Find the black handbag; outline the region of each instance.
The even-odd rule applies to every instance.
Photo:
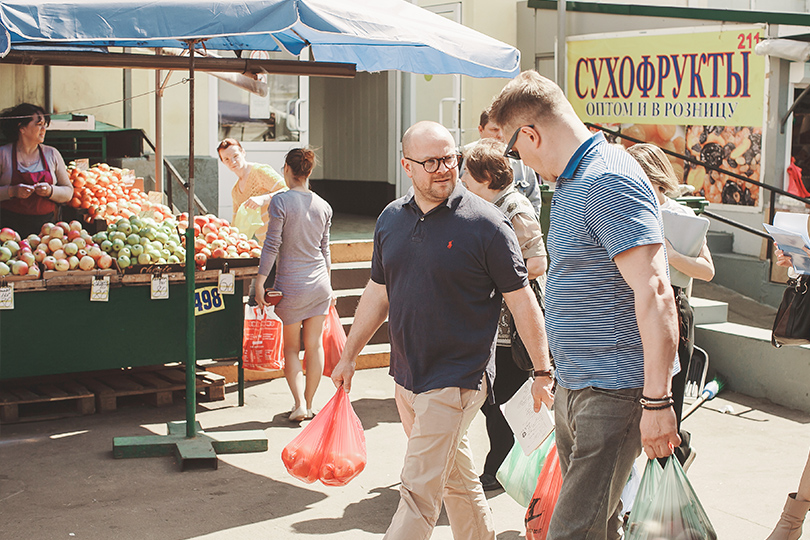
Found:
[[[510,334],[512,358],[518,368],[524,371],[534,371],[534,367],[529,354],[518,332],[514,321],[514,317],[510,317]],[[536,297],[541,310],[545,314],[542,292],[537,280],[531,280],[530,285]]]
[[[808,282],[810,282],[810,276],[803,275],[796,279],[790,279],[777,312],[773,327],[771,341],[772,345],[778,348],[784,345],[805,345],[810,344],[810,294],[808,294]]]

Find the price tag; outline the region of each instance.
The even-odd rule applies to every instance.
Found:
[[[232,271],[225,274],[224,275],[221,271],[218,276],[218,283],[219,293],[223,295],[226,294],[231,295],[235,294],[235,275]]]
[[[0,287],[0,310],[14,310],[14,288],[13,283],[10,283],[6,286]]]
[[[151,300],[160,299],[169,299],[169,281],[168,276],[153,275],[151,281]]]
[[[109,301],[109,292],[110,276],[103,276],[101,277],[94,277],[91,286],[90,301],[101,302],[105,302]]]
[[[221,310],[225,308],[223,299],[217,286],[210,286],[195,290],[195,316],[197,316]]]

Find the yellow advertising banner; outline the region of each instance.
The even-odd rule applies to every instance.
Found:
[[[663,34],[643,32],[571,38],[567,41],[568,61],[568,98],[583,121],[620,123],[689,125],[696,124],[747,126],[761,126],[764,100],[765,58],[754,54],[753,49],[763,36],[762,27],[736,27],[732,29],[709,31],[698,29]]]
[[[568,40],[568,98],[582,121],[597,124],[634,139],[654,144],[666,150],[756,181],[761,177],[761,151],[766,69],[764,57],[755,55],[752,48],[762,39],[763,28],[759,26],[739,26],[609,34],[573,37]],[[701,195],[711,203],[747,207],[760,207],[761,200],[758,186],[687,160],[669,155],[678,182],[691,185],[695,195]],[[608,139],[628,147],[634,144],[630,139],[608,135]]]

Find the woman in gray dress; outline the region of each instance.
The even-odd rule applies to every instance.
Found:
[[[283,324],[283,334],[285,365],[285,376],[294,398],[289,420],[296,422],[313,417],[312,402],[322,375],[324,358],[322,335],[325,317],[333,300],[330,276],[329,232],[333,210],[327,202],[309,189],[309,179],[315,164],[315,153],[307,148],[295,148],[286,155],[283,174],[290,191],[275,194],[268,209],[270,218],[255,286],[255,299],[259,306],[264,307],[265,283],[272,267],[277,263],[274,289],[283,292],[283,297],[275,309]],[[306,368],[306,379],[303,374],[299,354],[301,347],[302,325]]]

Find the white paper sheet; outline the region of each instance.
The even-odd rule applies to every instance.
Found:
[[[540,412],[534,412],[531,390],[533,379],[529,378],[509,401],[500,406],[507,422],[512,430],[525,455],[529,455],[541,445],[554,429],[554,419],[549,409],[543,404]]]

